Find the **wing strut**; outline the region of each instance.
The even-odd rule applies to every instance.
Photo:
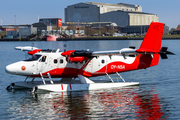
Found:
[[[93,58],[89,59],[86,61],[86,62],[81,68],[78,73],[78,75],[83,75],[83,71],[84,69],[92,59]]]
[[[90,59],[86,61],[86,62],[81,68],[78,73],[78,77],[81,83],[84,84],[91,83],[95,83],[93,81],[89,79],[84,76],[83,75],[84,72],[83,71],[84,69],[92,59],[91,57]]]

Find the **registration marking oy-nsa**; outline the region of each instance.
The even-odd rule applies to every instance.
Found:
[[[125,69],[125,65],[111,65],[111,69]]]

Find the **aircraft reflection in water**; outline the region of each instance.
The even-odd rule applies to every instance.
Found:
[[[41,110],[45,109],[46,114],[45,112],[39,114],[45,117],[46,116],[52,116],[58,119],[59,118],[77,119],[98,118],[111,118],[115,119],[123,118],[151,119],[160,119],[165,117],[165,113],[162,111],[162,107],[165,107],[161,105],[160,98],[158,97],[158,93],[152,90],[148,91],[144,90],[139,93],[134,92],[139,88],[121,88],[123,89],[105,90],[103,92],[99,91],[95,91],[69,92],[56,93],[40,94],[35,94],[36,96],[35,98],[40,102]],[[35,112],[40,112],[35,109],[34,113]],[[24,110],[26,109],[25,107]]]
[[[150,120],[148,119],[161,119],[165,113],[160,109],[163,107],[160,102],[160,98],[158,97],[158,93],[154,93],[155,91],[153,93],[153,90],[149,91],[144,91],[141,93],[145,95],[138,95],[133,98],[135,102],[135,105],[138,106],[139,109],[136,110],[137,116],[138,118]]]

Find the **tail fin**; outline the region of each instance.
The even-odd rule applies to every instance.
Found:
[[[163,34],[164,24],[162,23],[156,22],[152,22],[150,25],[145,37],[139,49],[135,51],[142,53],[159,53],[161,48],[162,38]],[[153,56],[150,54],[142,54],[140,60],[140,66],[139,66],[140,68],[145,66],[147,66],[144,68],[149,67],[150,67],[158,64],[159,62],[159,54],[153,54]],[[142,66],[141,64],[142,62]]]
[[[163,33],[164,25],[163,23],[156,22],[152,22],[150,25],[145,37],[140,47],[140,49],[146,49],[157,52],[160,52],[161,47],[162,37]]]

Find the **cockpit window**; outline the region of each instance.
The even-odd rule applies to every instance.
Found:
[[[41,62],[45,62],[46,60],[46,56],[43,56],[40,61]]]
[[[39,59],[42,55],[33,55],[32,57],[26,60],[23,61],[35,61]]]

